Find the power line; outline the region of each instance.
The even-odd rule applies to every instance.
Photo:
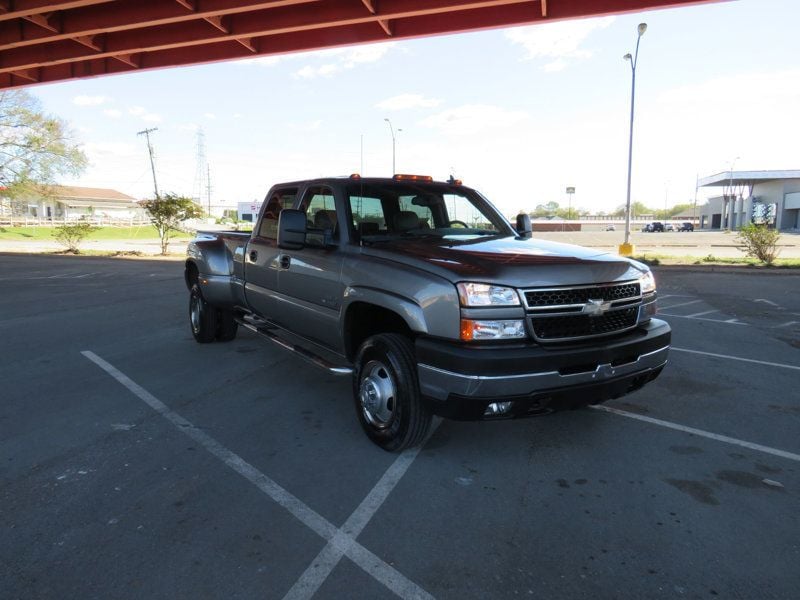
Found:
[[[155,198],[158,199],[159,195],[156,177],[156,173],[154,165],[154,153],[152,145],[150,139],[150,133],[154,132],[158,130],[157,128],[150,128],[136,133],[139,135],[145,135],[149,154],[155,194]]]

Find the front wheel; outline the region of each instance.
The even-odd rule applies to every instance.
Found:
[[[384,450],[395,452],[417,445],[423,441],[430,427],[432,416],[420,395],[412,342],[406,336],[395,334],[379,334],[369,338],[362,344],[356,357],[353,381],[355,407],[360,424],[370,439]]]
[[[217,333],[217,310],[206,302],[203,297],[199,285],[195,283],[192,287],[190,293],[189,314],[192,333],[195,339],[199,343],[209,343],[214,341]]]

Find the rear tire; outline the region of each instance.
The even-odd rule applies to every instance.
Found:
[[[223,310],[219,310],[217,316],[217,331],[215,336],[217,341],[225,342],[232,341],[236,337],[238,329],[238,324],[232,311]]]
[[[425,439],[432,420],[432,415],[420,396],[413,345],[408,337],[397,334],[379,334],[369,338],[360,346],[355,362],[353,381],[354,402],[358,419],[367,436],[377,445],[389,452],[396,452],[418,445]]]
[[[217,309],[213,308],[204,300],[199,285],[196,283],[192,285],[190,293],[189,314],[190,324],[193,336],[198,343],[209,343],[214,341],[217,333]]]

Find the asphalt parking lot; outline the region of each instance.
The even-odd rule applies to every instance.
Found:
[[[700,272],[683,269],[657,269],[662,316],[672,324],[674,349],[662,377],[643,390],[593,409],[526,420],[485,423],[441,422],[422,450],[391,456],[371,444],[359,429],[352,405],[349,379],[330,376],[243,330],[232,343],[197,345],[187,324],[187,296],[180,262],[0,254],[0,596],[8,598],[320,598],[436,597],[441,598],[798,598],[800,588],[800,272]]]

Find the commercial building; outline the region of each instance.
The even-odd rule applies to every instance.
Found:
[[[763,223],[784,231],[800,230],[800,170],[775,170],[773,171],[731,171],[719,173],[699,180],[699,187],[721,187],[722,195],[710,198],[706,205],[698,208],[701,229],[737,229],[752,222]]]
[[[95,222],[107,223],[122,222],[138,222],[147,220],[146,212],[140,206],[135,198],[113,189],[65,186],[55,186],[45,195],[32,194],[26,197],[3,201],[0,213],[8,219],[15,219],[21,222],[47,224],[85,219]]]

